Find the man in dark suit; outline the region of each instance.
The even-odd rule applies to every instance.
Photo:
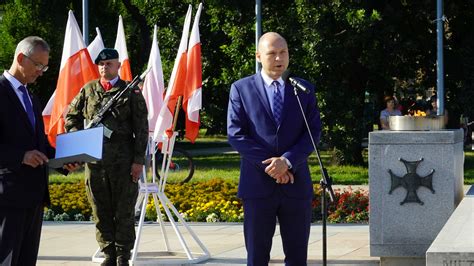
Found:
[[[270,253],[277,217],[280,227],[286,265],[306,265],[308,242],[311,220],[311,203],[313,192],[307,159],[313,150],[312,144],[291,85],[284,82],[281,77],[289,63],[289,53],[286,41],[279,33],[269,32],[260,37],[256,58],[262,65],[262,72],[242,79],[232,84],[229,99],[227,127],[229,143],[241,154],[241,169],[238,196],[243,199],[244,215],[244,232],[248,265],[269,265]],[[314,91],[311,86],[311,93],[300,95],[301,102],[315,141],[319,140],[321,124]]]
[[[11,67],[0,76],[0,265],[35,265],[37,257],[39,245],[44,205],[49,203],[47,159],[54,157],[54,150],[49,144],[44,133],[44,127],[38,100],[32,95],[28,93],[27,84],[32,83],[48,69],[49,53],[50,49],[47,43],[39,37],[31,36],[22,40],[17,46]],[[68,170],[75,170],[74,166],[67,166]]]

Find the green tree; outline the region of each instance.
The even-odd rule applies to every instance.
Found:
[[[302,24],[303,46],[307,55],[304,66],[314,75],[318,90],[318,96],[324,127],[323,140],[334,148],[338,161],[348,164],[362,164],[361,141],[367,134],[363,118],[366,93],[373,94],[379,99],[394,92],[395,84],[408,84],[412,79],[415,87],[421,90],[433,82],[433,66],[435,51],[435,38],[432,21],[434,11],[430,10],[431,1],[404,2],[390,1],[317,1],[311,2],[302,0],[297,2],[298,17]],[[403,91],[408,88],[402,86],[399,90]],[[370,125],[376,121],[368,121]]]
[[[81,26],[82,16],[82,2],[79,0],[51,0],[43,1],[9,0],[3,6],[5,12],[0,24],[0,66],[4,69],[8,69],[11,64],[17,43],[26,36],[33,35],[40,36],[48,42],[51,48],[49,66],[49,70],[43,74],[43,77],[39,78],[35,84],[31,84],[30,89],[39,97],[43,107],[52,94],[56,87],[63,47],[65,29],[69,10],[73,11],[77,21]],[[100,26],[106,46],[113,46],[115,40],[120,2],[116,3],[112,1],[102,0],[90,1],[90,11],[94,11],[90,16],[90,27]],[[95,29],[90,34],[89,38],[95,37]]]
[[[474,98],[474,65],[472,64],[474,57],[474,52],[472,48],[474,44],[474,30],[471,25],[472,19],[474,16],[474,3],[470,1],[465,1],[456,0],[454,1],[445,1],[445,14],[447,18],[445,22],[445,47],[444,51],[445,55],[445,88],[447,99],[446,105],[449,110],[450,119],[449,124],[452,127],[459,127],[459,116],[462,114],[472,120],[474,120],[474,110],[471,106]]]
[[[391,1],[387,0],[375,1],[342,0],[322,1],[295,0],[290,2],[284,1],[262,1],[263,32],[276,31],[286,37],[290,50],[290,67],[294,73],[315,83],[323,124],[323,141],[332,149],[338,162],[346,164],[363,164],[361,142],[372,125],[378,122],[378,111],[384,108],[382,101],[383,96],[395,93],[399,96],[406,95],[411,91],[423,93],[436,87],[436,7],[434,1]],[[254,2],[237,0],[210,0],[205,2],[200,22],[203,70],[203,97],[202,124],[209,134],[225,133],[228,94],[231,83],[240,78],[254,73],[255,56],[254,33],[255,29]],[[153,25],[158,25],[158,38],[166,83],[171,74],[182,31],[186,11],[189,4],[193,6],[193,17],[200,0],[173,1],[161,0],[148,1],[134,0],[89,0],[89,40],[95,37],[94,27],[100,27],[106,46],[111,48],[115,42],[118,14],[123,16],[132,71],[135,75],[144,70],[149,55]],[[41,97],[43,104],[47,101],[55,88],[58,74],[68,10],[73,10],[78,21],[82,20],[81,0],[8,0],[1,6],[4,11],[0,26],[0,64],[4,69],[10,67],[16,43],[26,35],[39,35],[49,42],[52,48],[50,70],[31,87]],[[445,62],[447,107],[450,112],[450,126],[455,127],[460,113],[474,118],[470,103],[474,96],[474,68],[471,63],[473,59],[474,31],[470,25],[474,13],[473,3],[460,0],[445,1]],[[374,100],[375,110],[368,111],[366,102],[368,95]],[[373,120],[363,119],[370,112]]]

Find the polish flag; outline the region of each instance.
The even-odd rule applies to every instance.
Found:
[[[99,74],[97,68],[93,63],[83,40],[81,32],[72,11],[69,11],[66,29],[60,70],[51,111],[51,116],[48,125],[45,129],[50,144],[55,147],[56,135],[65,132],[64,127],[64,118],[68,111],[68,106],[72,100],[86,83],[91,80],[99,78]]]
[[[183,28],[182,37],[173,69],[164,101],[164,103],[160,111],[153,136],[153,140],[158,143],[162,142],[172,136],[172,130],[173,117],[178,97],[183,95],[186,79],[187,57],[187,47],[192,8],[190,4],[189,6]]]
[[[102,37],[100,31],[98,27],[96,27],[97,35],[95,39],[91,42],[87,48],[88,51],[93,62],[98,55],[103,48],[104,50],[104,45]],[[48,102],[42,113],[43,119],[45,126],[45,130],[47,135],[49,128],[49,123],[52,111],[56,93],[54,92]],[[96,67],[97,69],[97,66],[93,66]]]
[[[202,104],[202,72],[201,51],[201,47],[199,29],[199,23],[202,6],[202,2],[198,8],[194,21],[189,42],[188,50],[186,86],[184,91],[183,104],[183,108],[186,114],[186,120],[185,124],[186,130],[185,137],[194,143],[198,135],[200,122],[199,119],[199,114]]]
[[[100,52],[105,48],[102,36],[100,31],[98,27],[96,27],[97,36],[95,38],[88,46],[87,48],[89,52],[92,62],[94,62]]]
[[[120,14],[119,19],[116,41],[115,44],[114,49],[118,51],[119,55],[119,60],[121,64],[121,66],[119,70],[119,75],[122,80],[128,81],[132,81],[133,78],[132,75],[129,59],[127,49],[125,36],[122,16]]]
[[[163,74],[161,58],[157,40],[157,27],[155,24],[154,30],[152,46],[148,63],[148,68],[152,68],[145,78],[142,92],[146,102],[148,111],[148,117],[149,129],[152,133],[155,129],[159,113],[163,105],[164,91],[165,91]]]

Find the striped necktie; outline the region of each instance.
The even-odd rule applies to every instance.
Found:
[[[272,82],[274,83],[272,83],[275,89],[274,91],[273,98],[273,113],[275,120],[279,126],[280,122],[281,124],[281,118],[282,114],[283,104],[282,96],[280,90],[280,86],[279,82],[275,81]]]
[[[22,94],[22,99],[25,106],[25,109],[27,113],[28,117],[33,128],[34,130],[35,128],[35,120],[34,113],[30,99],[27,90],[25,86],[22,85],[18,87],[18,88]]]

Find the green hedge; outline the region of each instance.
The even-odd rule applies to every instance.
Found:
[[[237,196],[237,183],[220,179],[213,179],[208,181],[183,184],[167,184],[165,193],[170,200],[186,221],[196,222],[243,222],[243,209],[241,201]],[[50,184],[51,206],[45,209],[44,219],[57,221],[80,220],[90,220],[92,211],[86,196],[84,182],[72,184]],[[335,201],[329,207],[328,221],[333,223],[348,222],[368,222],[368,191],[360,190],[353,190],[349,186],[346,190],[335,190]],[[313,214],[313,222],[321,220],[320,185],[314,185]],[[146,220],[156,220],[157,216],[153,199],[151,196],[146,208]],[[161,212],[164,213],[163,207],[160,206]]]

